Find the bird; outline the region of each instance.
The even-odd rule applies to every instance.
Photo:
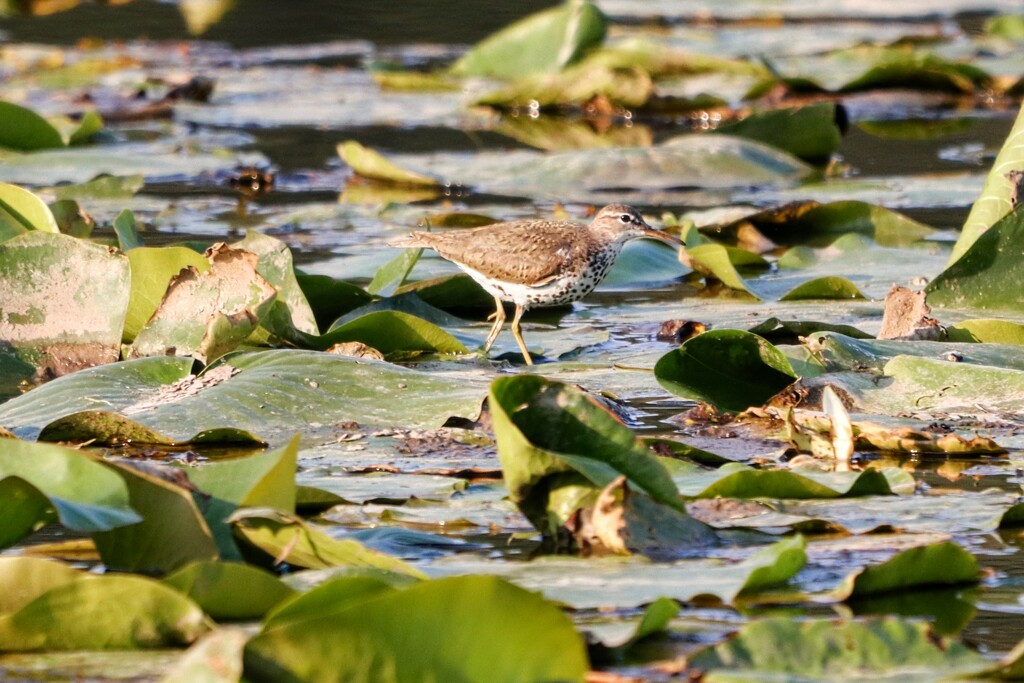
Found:
[[[606,276],[626,243],[639,238],[655,239],[676,247],[685,246],[678,238],[648,225],[637,210],[624,204],[610,204],[599,210],[589,225],[584,226],[573,222],[531,219],[500,222],[469,230],[438,232],[415,232],[387,243],[390,247],[431,248],[466,273],[494,298],[496,306],[493,325],[482,348],[485,356],[497,338],[506,319],[504,303],[509,302],[515,306],[511,330],[527,365],[534,364],[521,333],[520,320],[529,308],[562,305],[579,300],[591,292]]]

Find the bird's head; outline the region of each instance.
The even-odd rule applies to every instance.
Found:
[[[665,232],[651,227],[646,222],[638,211],[632,207],[621,204],[610,204],[601,209],[596,215],[588,228],[594,235],[603,241],[614,242],[623,244],[634,239],[647,238],[658,240],[677,248],[685,245],[680,239]]]

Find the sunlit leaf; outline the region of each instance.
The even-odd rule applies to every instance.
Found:
[[[724,410],[737,411],[762,404],[794,381],[796,376],[787,358],[770,343],[754,334],[739,330],[712,330],[687,340],[678,348],[661,357],[654,368],[655,375],[661,385],[672,393],[696,400],[706,401]]]
[[[131,266],[131,292],[123,332],[123,342],[131,343],[157,310],[171,281],[183,269],[191,267],[201,274],[209,268],[209,261],[196,251],[183,247],[139,247],[126,252]]]
[[[378,350],[387,356],[404,353],[425,352],[450,353],[467,353],[468,349],[457,339],[441,328],[425,320],[399,311],[382,310],[368,313],[337,326],[317,340],[317,345],[324,347],[343,342],[358,341]]]
[[[25,189],[18,186],[6,183],[0,183],[0,242],[9,238],[29,231],[36,230],[53,233],[59,232],[56,221],[51,211],[39,197]]]
[[[406,278],[418,260],[422,252],[422,248],[413,248],[411,249],[404,249],[377,270],[372,280],[367,286],[367,292],[374,295],[390,296],[403,284]]]
[[[1024,286],[1024,264],[1016,255],[1024,241],[1024,209],[1019,208],[998,220],[959,253],[963,254],[925,287],[928,304],[939,307],[984,310],[1024,311],[1024,300],[1018,295]],[[1024,124],[1020,133],[1024,137]]]
[[[30,443],[14,439],[0,441],[0,480],[16,478],[28,484],[48,500],[61,524],[70,529],[83,532],[98,532],[136,523],[140,518],[130,505],[125,483],[115,474],[86,454],[54,445]],[[17,493],[8,486],[6,493],[15,495],[7,502],[30,506],[30,510],[39,511],[37,499],[20,486]],[[12,542],[8,532],[0,535]],[[12,506],[11,512],[18,514],[17,507]],[[15,522],[16,516],[7,521]]]
[[[887,495],[912,492],[914,487],[913,476],[896,468],[889,468],[883,471],[872,469],[856,472],[828,472],[812,469],[790,470],[756,469],[740,463],[725,465],[712,472],[696,474],[676,475],[675,480],[682,495],[704,498],[755,498],[798,499],[831,498],[844,496]]]
[[[206,634],[197,640],[182,657],[167,670],[160,679],[161,683],[235,683],[241,679],[243,666],[242,657],[243,649],[250,637],[249,631],[242,627],[220,627]]]
[[[1024,325],[1005,320],[985,319],[972,319],[962,321],[946,328],[948,341],[955,342],[968,342],[1014,344],[1020,345],[1024,343]]]
[[[1006,177],[1008,173],[1024,171],[1024,108],[1022,108],[1010,132],[997,155],[987,176],[981,194],[973,205],[950,256],[949,265],[953,264],[965,255],[978,238],[1005,217],[1013,208],[1012,199],[1015,184],[1011,179]]]
[[[167,354],[190,355],[207,363],[232,350],[252,334],[276,301],[277,290],[257,272],[258,257],[250,252],[229,247],[221,243],[206,252],[211,267],[202,274],[193,269],[183,271],[171,282],[158,309],[137,335],[129,353],[130,357]]]
[[[355,680],[427,680],[443,672],[450,680],[525,681],[583,681],[588,665],[583,640],[562,611],[536,594],[524,590],[495,577],[469,576],[426,581],[401,590],[386,590],[319,617],[316,613],[265,629],[247,645],[245,653],[245,676],[255,681],[272,680],[337,681],[339,673]]]
[[[0,131],[0,147],[23,151],[32,151],[42,149],[63,147],[65,143],[59,131],[45,119],[31,110],[9,102],[0,101],[0,120],[4,120],[4,125]]]
[[[322,569],[337,567],[368,568],[424,578],[423,573],[399,559],[367,548],[357,541],[350,539],[337,540],[300,519],[271,510],[259,508],[237,510],[227,521],[233,525],[235,536],[245,547],[244,552],[255,553],[266,564],[276,564],[284,562],[297,567]]]
[[[0,614],[15,612],[50,590],[83,577],[83,572],[61,562],[33,557],[2,557],[0,561]]]
[[[846,278],[838,276],[824,276],[802,283],[782,296],[779,301],[792,301],[820,299],[854,300],[858,299],[863,300],[867,298],[857,287],[854,283]]]
[[[719,244],[708,243],[685,249],[695,270],[722,283],[732,289],[748,293],[755,299],[760,299],[751,290],[737,271],[732,259],[728,248]]]
[[[706,672],[702,679],[710,682],[732,680],[772,680],[797,678],[801,681],[871,680],[878,676],[892,677],[902,671],[909,675],[927,671],[931,680],[947,677],[957,672],[969,672],[981,669],[987,660],[959,643],[936,639],[925,622],[888,619],[865,621],[800,620],[790,617],[770,617],[749,622],[726,642],[700,650],[688,657],[689,670]]]
[[[767,110],[754,113],[736,122],[720,126],[716,131],[759,141],[787,151],[800,159],[823,161],[839,148],[842,136],[836,117],[836,105],[832,103],[819,103],[802,107]]]
[[[0,325],[0,337],[20,351],[22,358],[53,375],[60,375],[83,367],[111,362],[119,357],[122,330],[129,294],[129,266],[127,258],[103,246],[64,235],[35,230],[0,243],[0,310],[4,311]]]
[[[52,588],[15,612],[0,615],[0,641],[6,651],[45,650],[85,650],[151,648],[188,645],[210,628],[208,620],[196,604],[178,592],[153,580],[137,576],[111,574],[103,576],[86,575],[74,581]]]
[[[636,436],[608,411],[583,392],[538,376],[521,375],[496,379],[491,385],[490,402],[503,474],[511,498],[539,530],[550,532],[549,524],[565,520],[550,520],[548,495],[551,484],[550,477],[565,473],[577,472],[598,489],[606,487],[620,475],[625,475],[632,486],[644,492],[657,502],[683,511],[682,504],[667,472]]]
[[[952,541],[907,549],[880,564],[863,568],[849,575],[834,592],[840,599],[854,600],[878,594],[895,592],[904,593],[910,590],[932,588],[945,585],[976,583],[980,577],[980,569],[977,559],[971,554]]]
[[[451,67],[452,73],[460,75],[487,76],[514,78],[536,73],[555,72],[578,60],[582,55],[603,41],[607,27],[607,19],[597,7],[587,0],[571,0],[559,6],[533,14],[509,26],[481,41]]]
[[[139,227],[132,212],[128,210],[124,210],[113,220],[113,225],[120,249],[125,252],[143,246],[142,240],[139,234]]]
[[[409,186],[437,187],[441,184],[437,179],[404,169],[374,150],[365,147],[355,141],[349,140],[338,145],[337,151],[343,161],[351,167],[354,173],[360,176],[371,180]]]
[[[115,199],[132,197],[141,189],[144,183],[143,175],[125,175],[119,176],[102,174],[84,183],[69,185],[58,185],[51,190],[57,199]]]
[[[118,473],[127,485],[132,506],[142,517],[142,522],[93,535],[93,539],[104,563],[111,569],[144,573],[165,573],[176,570],[191,562],[216,559],[219,555],[217,546],[210,529],[197,508],[183,472],[170,480],[173,470],[147,470],[124,463],[111,463],[111,468]]]
[[[276,605],[296,594],[294,590],[288,587],[272,574],[262,569],[245,564],[228,562],[197,562],[186,566],[163,579],[164,583],[177,590],[196,602],[208,614],[216,620],[249,620],[260,619]]]
[[[317,334],[319,330],[313,311],[295,275],[292,252],[285,243],[277,239],[251,230],[242,241],[236,242],[231,246],[256,254],[259,259],[255,270],[279,291],[272,308],[262,323],[267,328],[274,334],[287,339],[291,338],[293,330],[308,334]]]

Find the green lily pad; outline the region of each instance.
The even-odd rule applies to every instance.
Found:
[[[340,157],[357,175],[370,180],[408,186],[433,188],[438,187],[442,184],[435,178],[409,171],[389,160],[379,153],[363,146],[357,142],[351,140],[339,144],[337,150]]]
[[[239,554],[231,529],[226,521],[239,507],[269,507],[288,514],[295,513],[297,491],[296,480],[298,438],[294,437],[286,446],[247,457],[205,463],[187,471],[188,480],[201,492],[196,498],[196,502],[203,515],[224,558],[238,558]]]
[[[54,381],[0,405],[0,423],[22,438],[34,438],[43,426],[66,415],[94,408],[98,400],[112,409],[177,441],[186,440],[203,431],[233,426],[278,444],[286,442],[297,432],[350,420],[383,427],[418,428],[439,427],[453,415],[475,420],[487,391],[485,380],[441,372],[427,373],[381,362],[348,358],[320,352],[282,349],[233,355],[196,378],[191,376],[192,359],[161,357],[123,362],[85,370]],[[393,400],[381,401],[380,396],[390,396]]]
[[[201,275],[194,269],[182,271],[170,284],[158,309],[137,335],[129,353],[130,357],[153,355],[191,355],[202,362],[209,362],[234,349],[253,333],[277,300],[277,289],[257,272],[258,257],[254,253],[220,244],[206,252],[211,267]]]
[[[195,503],[185,477],[180,475],[170,480],[173,471],[146,470],[125,464],[113,463],[109,466],[119,474],[127,486],[132,505],[143,518],[139,523],[104,532],[93,534],[93,539],[104,563],[111,569],[144,573],[168,573],[192,562],[218,559],[219,555],[218,546],[209,527]]]
[[[825,203],[806,202],[796,207],[787,205],[777,210],[770,210],[745,218],[771,239],[788,244],[798,240],[802,242],[819,235],[831,236],[856,232],[868,235],[881,246],[901,246],[919,241],[933,232],[931,228],[900,213],[875,204],[861,201],[848,200]]]
[[[36,230],[53,233],[59,232],[56,221],[50,209],[38,196],[16,185],[5,183],[0,183],[0,243],[4,240],[29,231]]]
[[[666,470],[634,434],[592,398],[580,391],[538,376],[521,375],[496,379],[491,385],[490,400],[499,455],[504,478],[512,500],[539,530],[550,533],[552,523],[561,524],[564,520],[551,520],[549,490],[553,486],[550,478],[577,471],[592,488],[603,489],[621,475],[625,475],[631,486],[646,493],[655,501],[684,512],[678,493]]]
[[[350,539],[337,540],[307,523],[302,519],[264,508],[247,508],[236,511],[227,521],[233,526],[235,536],[246,552],[268,564],[285,562],[296,567],[323,569],[338,567],[379,570],[421,578],[426,578],[419,570],[397,558],[369,549],[357,541]]]
[[[117,237],[119,248],[125,252],[143,246],[142,240],[139,234],[139,227],[132,212],[126,209],[120,212],[113,222],[114,231]]]
[[[2,557],[0,561],[0,614],[15,612],[53,588],[63,585],[82,577],[84,572],[57,561],[33,557]]]
[[[989,34],[1017,42],[1024,42],[1024,15],[1003,15],[988,19],[985,24],[985,30]]]
[[[0,134],[0,146],[22,151],[31,151],[50,148],[59,148],[64,146],[64,140],[59,131],[45,119],[31,110],[9,102],[0,101],[0,117],[5,123],[3,130]]]
[[[947,340],[951,342],[967,342],[1013,344],[1019,345],[1024,344],[1024,325],[1005,320],[987,319],[972,319],[959,322],[946,328]]]
[[[504,682],[531,680],[583,681],[588,668],[583,640],[560,609],[540,597],[495,577],[473,576],[425,581],[401,590],[385,590],[350,602],[347,608],[332,609],[322,614],[313,609],[276,626],[268,626],[245,647],[245,676],[260,680],[288,678],[313,682],[337,680],[339,675],[352,675],[363,680],[424,680],[443,672],[451,680],[481,680]]]
[[[844,496],[889,495],[896,493],[911,493],[914,488],[913,476],[897,468],[889,468],[882,471],[871,469],[858,472],[826,472],[818,470],[768,470],[756,469],[740,463],[733,463],[721,467],[713,472],[677,475],[674,479],[682,495],[703,498],[757,498],[798,499],[831,498]]]
[[[983,234],[998,223],[1012,211],[1013,207],[1011,200],[1015,185],[1005,176],[1008,172],[1024,170],[1024,109],[1022,109],[1002,147],[997,155],[987,176],[980,195],[973,205],[947,263],[951,266],[964,256],[979,238]]]
[[[1024,209],[1019,209],[1000,218],[962,251],[962,255],[927,285],[925,291],[929,305],[946,308],[964,308],[982,310],[1024,311],[1024,302],[1019,295],[1024,283],[1024,265],[1016,256],[1016,252],[1024,242]],[[1024,126],[1020,133],[1024,137]]]
[[[604,39],[607,28],[607,19],[597,7],[587,0],[571,0],[559,6],[536,13],[508,26],[479,43],[452,65],[451,73],[464,76],[490,76],[509,79],[536,73],[554,73],[578,60],[589,50],[600,44]]]
[[[103,174],[83,183],[56,186],[51,189],[54,196],[59,200],[106,199],[125,199],[133,196],[144,186],[144,177],[138,174],[118,176],[114,175]]]
[[[162,674],[161,683],[192,683],[199,681],[206,683],[234,683],[241,680],[243,668],[243,649],[250,637],[248,630],[242,627],[220,627],[204,635],[177,661]]]
[[[316,345],[325,348],[337,343],[355,341],[361,342],[383,353],[385,357],[418,352],[429,352],[459,354],[469,353],[466,346],[450,334],[433,323],[400,311],[382,310],[368,313],[337,326],[316,340]]]
[[[715,132],[739,136],[759,141],[784,150],[801,159],[816,161],[827,161],[831,154],[837,150],[841,142],[842,134],[836,120],[836,104],[828,102],[823,102],[802,107],[776,109],[756,112],[736,122],[720,126]]]
[[[771,617],[753,621],[743,626],[735,636],[723,643],[700,650],[688,657],[689,670],[704,672],[703,681],[746,680],[800,680],[808,683],[840,680],[849,681],[877,680],[879,676],[924,675],[920,680],[936,680],[952,675],[980,670],[986,663],[985,659],[960,643],[935,638],[927,623],[889,618],[867,621],[798,620],[790,617]]]
[[[306,299],[313,311],[318,328],[326,331],[337,318],[355,309],[368,303],[373,299],[372,295],[356,285],[324,275],[311,275],[296,269],[295,273],[296,279]]]
[[[685,249],[686,253],[690,258],[694,268],[703,274],[721,282],[731,289],[748,293],[756,300],[761,300],[750,288],[737,271],[728,247],[718,244],[708,243]]]
[[[820,299],[855,300],[864,300],[868,298],[859,290],[855,284],[846,278],[838,276],[824,276],[809,281],[797,286],[782,296],[779,301],[794,301]]]
[[[543,108],[556,107],[580,106],[596,97],[600,97],[615,105],[630,108],[639,108],[646,104],[654,91],[654,83],[647,72],[635,67],[616,69],[596,64],[584,63],[569,67],[557,73],[538,73],[519,78],[513,84],[478,98],[475,103],[502,109],[530,106]]]
[[[157,310],[168,288],[169,283],[184,269],[191,267],[201,274],[209,268],[210,262],[200,254],[189,248],[171,246],[167,247],[137,247],[127,252],[132,275],[130,297],[122,337],[123,343],[131,343]]]
[[[737,412],[762,404],[794,381],[796,376],[788,360],[776,347],[757,335],[739,330],[711,330],[688,340],[678,348],[661,357],[654,368],[655,376],[663,387],[674,394],[700,401],[706,401],[722,409]]]
[[[287,339],[291,338],[293,330],[306,334],[318,334],[319,330],[313,312],[295,275],[292,252],[284,243],[277,239],[251,230],[242,241],[236,242],[231,246],[256,254],[259,259],[256,266],[257,272],[279,291],[271,309],[262,323],[266,327],[274,334]]]
[[[813,332],[808,338],[808,345],[825,364],[828,371],[857,370],[881,374],[887,363],[898,356],[913,356],[932,360],[949,359],[950,352],[956,352],[956,363],[1024,370],[1024,361],[1016,344],[990,342],[978,345],[972,341],[956,343],[945,342],[882,340],[865,338],[857,339],[835,331]]]
[[[816,321],[804,320],[782,320],[772,317],[748,329],[749,332],[762,337],[775,344],[796,342],[800,337],[807,337],[814,333],[825,331],[834,332],[855,339],[872,339],[871,335],[853,326]]]
[[[19,357],[41,369],[41,374],[59,375],[88,366],[112,362],[119,357],[121,336],[128,301],[130,276],[127,258],[105,247],[64,235],[34,230],[0,243],[0,336],[17,350]]]
[[[130,505],[127,489],[122,479],[88,455],[54,445],[29,443],[14,439],[5,439],[0,450],[0,482],[4,482],[5,524],[0,536],[5,546],[13,544],[42,524],[53,519],[53,512],[62,525],[72,530],[89,533],[102,531],[133,524],[141,519]]]
[[[981,574],[977,559],[954,542],[945,542],[905,550],[879,565],[867,567],[850,574],[834,592],[841,600],[854,600],[883,593],[904,592],[915,589],[933,588],[946,585],[958,585],[978,582]]]
[[[112,574],[103,576],[85,575],[76,580],[54,587],[14,612],[0,615],[0,639],[6,651],[59,650],[86,650],[152,648],[187,645],[209,630],[210,625],[206,617],[196,604],[178,592],[156,581],[144,577]]]
[[[216,620],[251,620],[260,619],[279,603],[296,595],[296,591],[286,585],[272,574],[256,567],[239,563],[225,562],[197,562],[186,566],[163,579],[164,583],[194,600],[208,614]]]

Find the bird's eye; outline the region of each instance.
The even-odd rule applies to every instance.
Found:
[[[624,213],[620,215],[619,220],[624,224],[629,224],[635,222],[633,218],[630,214]]]

